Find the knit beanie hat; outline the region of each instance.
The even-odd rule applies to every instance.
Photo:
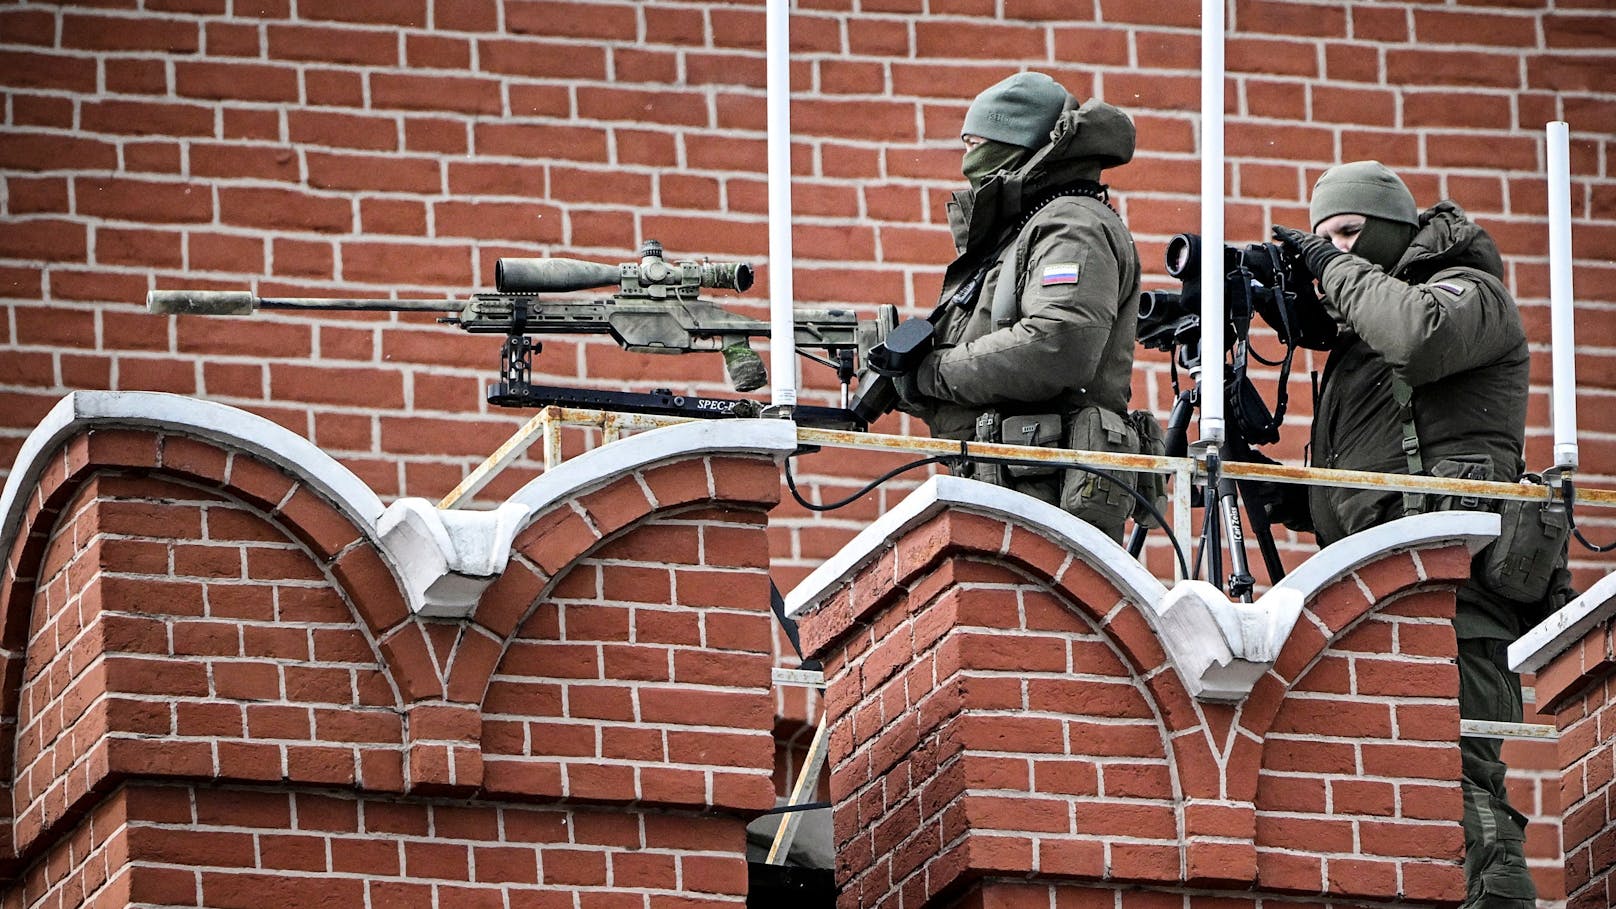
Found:
[[[1048,75],[1035,72],[1024,72],[1008,77],[980,93],[970,105],[961,131],[961,135],[971,135],[1032,149],[1040,148],[1050,141],[1050,134],[1071,95]]]
[[[1369,160],[1347,163],[1330,168],[1316,182],[1310,200],[1310,219],[1314,229],[1323,221],[1338,214],[1349,213],[1380,217],[1389,221],[1418,226],[1418,213],[1412,193],[1397,175],[1378,161]]]

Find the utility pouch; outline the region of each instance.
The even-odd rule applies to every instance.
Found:
[[[987,443],[999,443],[1000,418],[997,411],[989,410],[978,415],[975,426],[973,441]],[[990,462],[977,461],[969,464],[966,469],[970,471],[969,476],[980,481],[1001,486],[1007,485],[1003,465]]]
[[[1487,455],[1462,455],[1443,459],[1431,469],[1430,475],[1439,478],[1473,480],[1491,480],[1492,460]],[[1489,510],[1491,505],[1485,500],[1477,496],[1432,494],[1423,497],[1425,501],[1422,511]]]
[[[1137,481],[1135,473],[1127,471],[1106,471],[1110,477],[1073,469],[1064,474],[1061,491],[1061,508],[1088,522],[1117,540],[1121,540],[1124,523],[1134,510],[1135,502],[1130,490]],[[1130,420],[1123,415],[1091,405],[1081,409],[1069,419],[1068,449],[1112,453],[1139,453],[1139,436]]]
[[[1138,437],[1138,453],[1155,456],[1163,456],[1166,452],[1164,431],[1154,415],[1149,410],[1134,410],[1126,417]],[[1144,500],[1150,502],[1160,512],[1165,513],[1167,477],[1162,473],[1140,472],[1135,475],[1135,487]],[[1150,528],[1158,526],[1156,519],[1136,499],[1132,515],[1138,525]]]
[[[1050,447],[1058,447],[1062,440],[1062,419],[1059,414],[1014,415],[1001,420],[999,430],[999,441],[1005,444]],[[1004,467],[1011,478],[1020,479],[1054,474],[1059,468],[1054,464],[1024,465],[1015,464]]]
[[[1477,556],[1480,580],[1487,589],[1510,600],[1535,603],[1546,598],[1557,570],[1565,567],[1570,530],[1567,511],[1563,502],[1549,499],[1546,485],[1543,500],[1503,500],[1497,504],[1501,518],[1500,537]],[[1542,484],[1541,478],[1530,474],[1522,479],[1523,483]]]

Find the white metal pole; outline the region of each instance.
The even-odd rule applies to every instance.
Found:
[[[1547,147],[1552,369],[1552,415],[1555,467],[1573,470],[1578,464],[1572,262],[1568,123],[1554,120],[1546,125]]]
[[[796,405],[798,383],[794,339],[790,119],[789,0],[768,0],[766,14],[768,195],[769,199],[769,275],[771,318],[771,346],[772,406],[779,408],[790,408]]]
[[[1201,51],[1201,263],[1201,312],[1200,439],[1219,444],[1225,439],[1224,400],[1224,175],[1224,60],[1225,0],[1203,0]]]

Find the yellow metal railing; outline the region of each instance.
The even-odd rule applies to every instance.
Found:
[[[625,433],[690,422],[695,418],[614,412],[553,406],[543,408],[438,503],[440,508],[454,508],[473,495],[541,439],[546,470],[562,462],[561,431],[567,425],[601,430],[603,445],[617,440]],[[1553,496],[1553,489],[1541,485],[1472,480],[1224,461],[1220,471],[1230,478],[1393,491],[1477,496],[1482,498],[1535,500]],[[1205,474],[1203,462],[1196,458],[1120,454],[996,443],[968,443],[968,453],[988,457],[1037,461],[1056,465],[1160,473],[1187,481],[1175,486],[1188,514],[1188,486]],[[798,442],[809,445],[938,456],[962,455],[962,443],[950,440],[798,426]],[[1597,507],[1616,507],[1616,491],[1578,487],[1576,503]]]

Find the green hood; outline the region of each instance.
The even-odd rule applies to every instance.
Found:
[[[1098,181],[1101,171],[1128,163],[1134,154],[1136,131],[1132,120],[1120,109],[1095,99],[1074,108],[1069,106],[1057,120],[1049,142],[1018,169],[986,180],[978,189],[956,193],[948,209],[957,250],[961,251],[998,248],[1006,231],[1013,229],[1027,208],[1053,192],[1081,180]]]
[[[1502,279],[1505,274],[1501,256],[1492,238],[1469,218],[1457,204],[1451,201],[1442,201],[1419,215],[1419,230],[1393,271],[1394,276],[1412,283],[1422,283],[1439,270],[1452,267],[1467,267],[1476,269]]]

